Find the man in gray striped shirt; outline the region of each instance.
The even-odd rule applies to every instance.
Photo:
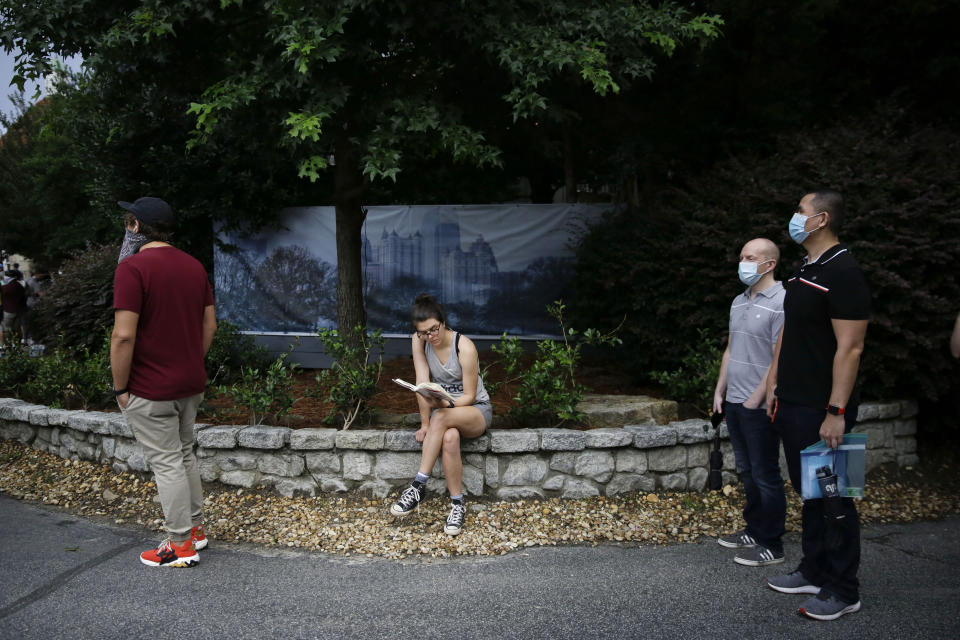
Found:
[[[762,566],[784,562],[783,539],[786,505],[779,463],[780,439],[765,411],[766,379],[783,321],[784,288],[774,277],[774,270],[779,261],[779,250],[773,242],[764,238],[757,238],[745,244],[740,254],[739,277],[748,288],[735,298],[730,308],[729,335],[714,396],[713,410],[725,414],[738,472],[744,487],[746,502],[743,513],[745,529],[717,539],[722,546],[739,549],[734,562],[749,566]]]

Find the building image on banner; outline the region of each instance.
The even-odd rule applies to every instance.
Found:
[[[369,206],[362,241],[364,296],[369,328],[393,332],[409,332],[409,308],[415,296],[426,291],[444,303],[450,327],[473,334],[547,335],[557,333],[555,322],[546,315],[546,304],[567,296],[574,265],[573,245],[581,232],[611,207],[607,205],[520,205]],[[258,332],[314,333],[319,327],[336,327],[336,270],[335,215],[333,207],[304,207],[284,210],[280,229],[247,237],[221,232],[215,254],[215,280],[219,315],[244,330]]]

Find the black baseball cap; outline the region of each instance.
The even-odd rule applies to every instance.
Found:
[[[134,203],[123,201],[118,201],[118,205],[130,212],[139,220],[144,223],[150,225],[158,224],[165,225],[172,225],[174,222],[175,215],[173,210],[170,205],[160,198],[152,197],[142,197],[137,199]]]

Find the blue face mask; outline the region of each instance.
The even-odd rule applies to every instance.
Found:
[[[809,232],[805,230],[806,223],[809,218],[798,212],[793,214],[793,215],[789,223],[788,229],[791,238],[799,244],[802,244],[812,232]],[[809,217],[821,216],[823,212],[822,212]]]
[[[752,286],[762,278],[768,272],[758,273],[758,268],[760,264],[764,264],[770,261],[765,261],[760,263],[750,262],[739,262],[738,273],[740,281],[747,286]]]

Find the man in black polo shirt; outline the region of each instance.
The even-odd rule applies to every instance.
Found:
[[[768,376],[767,409],[782,439],[792,485],[799,494],[801,485],[800,451],[822,439],[834,449],[842,442],[843,434],[855,425],[859,399],[855,384],[870,312],[870,293],[861,270],[845,245],[839,243],[838,232],[845,214],[842,194],[829,189],[805,194],[789,225],[790,236],[808,252],[795,273],[785,283],[784,326]],[[767,585],[778,592],[812,594],[800,607],[798,612],[817,620],[831,620],[860,609],[857,573],[860,559],[859,519],[852,499],[842,498],[841,518],[828,520],[822,499],[805,500],[802,509],[802,560],[794,573],[768,578]]]

